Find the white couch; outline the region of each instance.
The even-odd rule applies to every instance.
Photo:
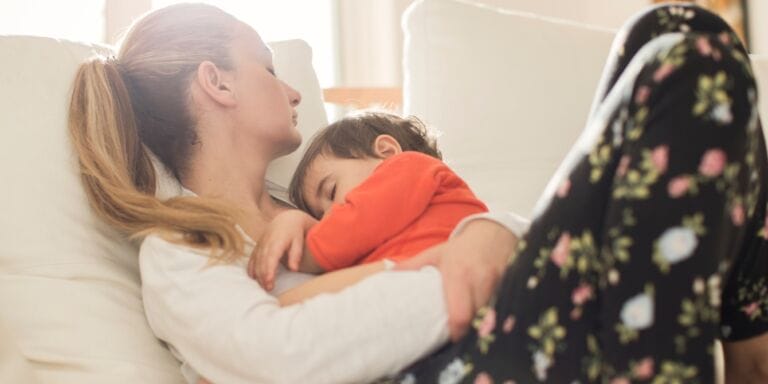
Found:
[[[0,37],[0,174],[4,180],[0,202],[0,354],[0,383],[181,383],[177,362],[152,334],[143,316],[135,247],[94,218],[88,209],[66,134],[66,108],[72,77],[79,61],[105,48],[34,37]],[[414,3],[403,23],[407,33],[405,110],[423,117],[445,133],[439,141],[449,161],[484,198],[523,214],[529,211],[543,186],[582,128],[613,31],[494,9],[459,0],[425,0]],[[282,78],[303,93],[299,125],[305,136],[326,123],[318,84],[310,63],[311,50],[305,43],[294,41],[273,44],[276,68]],[[269,173],[274,180],[286,184],[298,153],[279,162]],[[764,80],[768,75],[768,63],[761,58],[759,71]],[[763,114],[767,113],[765,100],[761,103]]]
[[[67,137],[66,116],[71,83],[79,63],[96,52],[106,52],[107,48],[39,37],[0,36],[0,164],[3,183],[0,201],[0,339],[0,383],[30,383],[36,379],[43,383],[182,383],[182,379],[177,362],[162,343],[154,337],[146,322],[140,295],[137,248],[95,218],[89,209],[77,172],[76,161]],[[311,65],[311,50],[306,43],[296,40],[271,44],[277,73],[302,93],[303,101],[298,110],[301,117],[299,128],[306,137],[327,123],[319,85]],[[286,185],[298,159],[298,153],[281,160],[270,169],[270,178]]]
[[[484,5],[483,0],[417,0],[410,7],[402,18],[406,39],[404,53],[404,112],[419,116],[442,132],[439,143],[448,161],[468,182],[481,198],[493,205],[525,215],[529,214],[548,181],[584,126],[611,42],[616,31],[582,24]],[[768,56],[758,57],[752,58],[760,85],[760,113],[768,117]]]

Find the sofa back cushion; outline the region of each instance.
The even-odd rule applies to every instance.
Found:
[[[177,362],[162,343],[154,337],[145,320],[140,292],[137,247],[97,219],[90,210],[78,174],[77,161],[67,136],[67,111],[74,74],[80,62],[99,52],[108,52],[109,48],[38,37],[0,36],[0,43],[0,123],[0,172],[3,176],[3,197],[0,201],[0,288],[0,321],[6,332],[13,334],[18,348],[42,383],[183,383]],[[307,135],[326,121],[319,85],[311,65],[311,51],[306,43],[299,41],[272,43],[277,73],[303,94],[303,100],[299,109],[301,130]],[[279,162],[269,173],[279,182],[288,181],[296,161],[295,156]]]
[[[488,6],[469,0],[418,0],[407,10],[403,23],[406,38],[404,57],[404,111],[417,115],[443,133],[439,142],[447,161],[469,184],[481,198],[491,205],[526,215],[530,213],[548,181],[584,127],[615,31],[562,20]],[[768,95],[768,62],[763,58],[754,57],[763,95]],[[760,103],[763,116],[768,116],[768,97],[763,97]]]

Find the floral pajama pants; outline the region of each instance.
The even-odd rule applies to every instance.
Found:
[[[731,341],[749,338],[768,331],[768,265],[766,185],[768,173],[765,143],[757,113],[757,92],[748,56],[735,34],[719,17],[694,6],[666,6],[654,8],[630,21],[617,37],[590,121],[583,134],[544,193],[532,223],[489,306],[480,309],[466,338],[419,362],[393,381],[405,383],[588,383],[668,382],[707,383],[714,381],[714,339]]]

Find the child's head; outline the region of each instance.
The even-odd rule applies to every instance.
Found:
[[[297,207],[317,218],[322,217],[332,203],[342,203],[347,193],[364,181],[385,158],[403,151],[417,151],[441,159],[441,152],[437,149],[435,140],[421,121],[414,117],[403,118],[393,114],[380,112],[365,112],[343,118],[318,132],[312,139],[305,152],[292,179],[289,190],[290,198]]]

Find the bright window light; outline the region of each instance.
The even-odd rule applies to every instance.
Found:
[[[321,87],[329,87],[336,84],[338,78],[337,73],[338,61],[335,26],[336,22],[336,0],[228,0],[206,0],[202,2],[217,6],[232,14],[253,27],[261,36],[264,42],[293,39],[301,39],[305,41],[313,48],[313,66],[318,76]],[[182,2],[181,0],[153,0],[153,9]]]
[[[71,0],[67,1],[45,0],[17,0],[13,1],[1,1],[0,6],[0,35],[26,35],[45,36],[85,42],[104,42],[104,0]]]

